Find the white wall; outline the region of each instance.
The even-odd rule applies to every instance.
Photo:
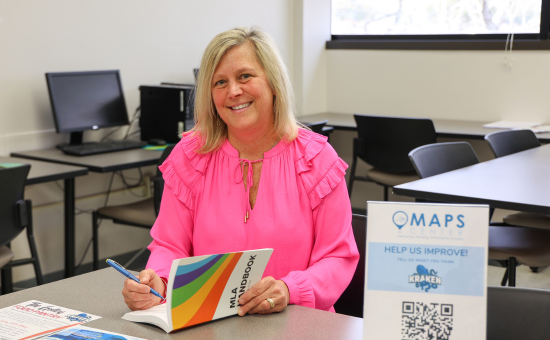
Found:
[[[300,116],[306,114],[325,112],[327,107],[327,52],[325,49],[325,42],[330,39],[330,25],[327,24],[327,18],[330,18],[330,0],[296,0],[294,3],[295,12],[294,37],[294,79],[295,91],[297,99],[297,115]]]
[[[373,50],[327,50],[327,112],[374,114],[379,115],[483,121],[496,121],[501,119],[550,123],[550,83],[550,51],[516,51],[512,54],[514,62],[511,68],[504,64],[504,51],[395,51]],[[365,209],[365,200],[382,200],[382,188],[372,183],[355,182],[352,197],[352,207]],[[351,165],[352,157],[349,146],[355,133],[340,132],[334,139],[333,145],[342,158]],[[493,158],[485,142],[481,140],[468,140],[482,161]],[[360,161],[356,172],[363,175],[368,167]],[[391,200],[403,200],[406,198],[393,196]]]
[[[504,51],[410,51],[388,50],[326,50],[326,108],[317,112],[351,113],[482,121],[495,121],[501,119],[550,123],[550,82],[550,51],[514,51],[512,68],[505,64]],[[355,182],[352,198],[352,207],[364,209],[366,200],[382,200],[382,187],[371,183]],[[351,165],[352,157],[350,146],[355,132],[338,131],[333,134],[331,143],[342,158]],[[494,158],[483,140],[468,140],[482,161]],[[358,174],[365,173],[369,166],[360,161],[357,170]],[[410,200],[409,198],[392,196],[391,200]],[[324,20],[325,29],[330,29],[330,20]],[[449,138],[440,141],[454,141]]]
[[[300,20],[296,25],[301,31],[299,45],[295,40],[296,79],[300,77],[301,85],[297,91],[301,96],[302,114],[322,112],[353,113],[484,121],[493,121],[501,119],[518,120],[529,120],[550,123],[550,98],[548,94],[550,74],[550,51],[513,51],[513,67],[504,64],[505,51],[411,51],[367,50],[324,50],[324,42],[330,39],[330,0],[302,1]],[[372,183],[356,182],[352,198],[352,206],[364,209],[366,200],[382,200],[382,188]],[[331,143],[342,158],[350,165],[352,160],[350,145],[354,136],[354,132],[336,131],[331,138]],[[492,159],[492,155],[483,141],[469,140],[482,160]],[[369,166],[358,164],[357,174],[364,173]],[[394,200],[408,200],[408,198],[393,196]]]
[[[494,121],[499,119],[550,122],[550,97],[547,93],[550,89],[550,51],[513,51],[513,68],[507,67],[504,63],[504,51],[395,51],[373,50],[329,50],[327,60],[327,109],[331,112],[356,113],[485,121]]]
[[[1,63],[0,82],[0,108],[3,118],[0,128],[0,135],[4,140],[4,154],[18,147],[8,142],[13,135],[32,132],[51,131],[54,127],[44,76],[44,72],[86,70],[120,69],[128,108],[131,113],[139,104],[138,86],[144,84],[157,84],[163,81],[193,82],[192,68],[199,66],[201,53],[213,36],[222,31],[237,26],[260,25],[272,35],[280,47],[285,61],[289,61],[292,50],[290,30],[290,1],[264,1],[242,0],[237,1],[127,0],[110,1],[106,0],[82,1],[60,0],[39,1],[27,0],[5,0],[0,3],[0,59]]]
[[[214,0],[193,1],[189,0],[84,0],[80,1],[66,0],[37,1],[33,0],[1,0],[0,8],[0,155],[7,155],[11,152],[52,146],[66,139],[66,135],[59,135],[55,133],[44,73],[49,72],[111,69],[120,69],[128,109],[130,116],[139,104],[138,86],[144,84],[158,84],[162,81],[193,82],[192,69],[199,66],[201,55],[208,42],[217,34],[232,27],[258,25],[270,33],[281,50],[283,58],[293,73],[293,0],[240,0],[236,1]],[[28,186],[26,194],[35,204],[34,215],[39,253],[44,273],[63,269],[63,232],[62,193],[54,183]],[[148,231],[104,223],[101,228],[101,257],[110,256],[141,248],[150,242]],[[110,175],[93,174],[76,180],[77,206],[82,209],[93,209],[102,205]],[[86,213],[77,216],[77,257],[80,257],[91,235],[91,216]],[[35,277],[30,267],[14,270],[14,281]],[[20,237],[12,243],[14,250],[19,257],[27,252],[26,240]],[[129,193],[118,193],[109,198],[111,203],[122,203],[137,199]],[[85,132],[85,139],[98,139],[104,132]],[[128,176],[137,177],[137,171],[128,171]],[[120,180],[116,180],[114,188],[121,188]],[[155,168],[149,167],[144,171],[151,174]]]
[[[1,0],[0,9],[0,156],[15,151],[45,148],[65,140],[66,136],[55,133],[44,76],[46,72],[87,70],[120,69],[129,115],[139,104],[139,84],[157,84],[162,81],[189,82],[193,80],[192,69],[199,65],[201,54],[209,40],[217,33],[235,26],[260,25],[274,37],[288,66],[298,99],[298,115],[324,112],[363,113],[488,121],[502,119],[542,120],[550,123],[550,100],[547,94],[547,81],[550,77],[549,52],[516,51],[512,54],[515,62],[511,69],[504,66],[504,52],[464,51],[368,51],[324,50],[324,44],[330,37],[330,0],[205,0],[201,1],[181,0],[78,0]],[[34,214],[38,246],[44,273],[63,269],[63,232],[62,193],[54,183],[28,186],[26,194],[35,204]],[[101,229],[101,257],[110,256],[141,248],[150,241],[147,231],[104,223]],[[82,209],[93,209],[102,205],[109,175],[93,174],[77,179],[77,206]],[[90,215],[84,212],[77,217],[77,258],[82,254],[91,234]],[[346,141],[353,137],[348,133],[341,133],[334,145],[348,163]],[[369,187],[355,206],[363,207],[365,198],[381,199],[381,188]],[[139,199],[122,190],[111,196],[110,203],[121,203]],[[27,251],[25,239],[19,238],[12,244],[19,257]],[[31,268],[15,270],[15,281],[33,277]],[[106,131],[84,133],[86,139],[99,139]],[[118,190],[123,186],[117,178],[113,187]],[[151,175],[155,167],[147,167],[144,172]],[[137,178],[137,172],[128,170],[127,175]]]

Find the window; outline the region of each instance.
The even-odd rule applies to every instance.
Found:
[[[332,12],[331,25],[332,41],[397,41],[419,42],[426,41],[450,42],[469,41],[502,42],[513,37],[517,41],[540,42],[547,39],[550,26],[550,0],[332,0]]]

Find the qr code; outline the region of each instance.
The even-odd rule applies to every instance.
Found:
[[[411,339],[420,340],[449,340],[453,326],[453,304],[448,304],[413,302],[403,302],[402,313],[402,338],[407,340]]]

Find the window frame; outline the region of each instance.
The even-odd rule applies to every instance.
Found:
[[[331,35],[331,40],[326,42],[326,49],[386,49],[409,50],[504,50],[509,34],[502,34],[456,34],[434,35]],[[513,45],[513,50],[550,50],[550,0],[541,0],[541,21],[539,33],[522,33],[514,34]]]

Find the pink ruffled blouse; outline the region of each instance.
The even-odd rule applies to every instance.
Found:
[[[186,136],[181,140],[161,167],[165,184],[160,213],[151,231],[153,241],[148,248],[151,252],[147,267],[156,271],[159,276],[168,277],[172,260],[187,257],[265,248],[274,248],[273,254],[263,274],[285,281],[290,293],[290,303],[328,311],[334,311],[333,305],[348,285],[355,271],[359,257],[351,226],[351,208],[344,177],[347,165],[336,153],[324,137],[305,129],[299,129],[298,137],[290,143],[282,141],[264,155],[258,192],[254,208],[250,209],[242,177],[241,159],[237,150],[226,140],[219,150],[206,154],[198,154],[199,138]],[[249,209],[249,214],[246,223],[244,217]]]

